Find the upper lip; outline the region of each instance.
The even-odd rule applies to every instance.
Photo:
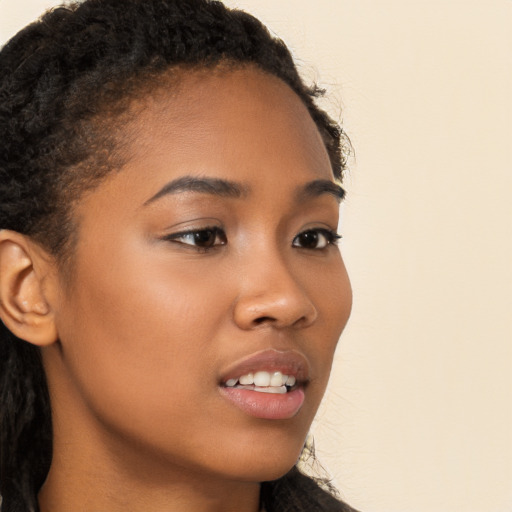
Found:
[[[289,350],[281,351],[273,349],[267,349],[242,358],[232,364],[223,374],[221,378],[221,383],[224,383],[231,379],[236,379],[244,375],[261,371],[275,372],[279,371],[283,374],[294,376],[298,382],[304,382],[309,379],[310,369],[308,361],[304,355],[297,351],[293,350]]]

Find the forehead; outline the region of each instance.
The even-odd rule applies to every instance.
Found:
[[[276,77],[252,67],[238,69],[216,69],[185,72],[167,88],[159,87],[158,93],[147,95],[127,129],[131,139],[129,160],[132,166],[140,164],[153,169],[158,161],[174,168],[178,166],[182,173],[214,173],[221,169],[224,175],[233,164],[235,174],[243,174],[243,171],[261,171],[263,166],[271,166],[282,172],[294,169],[298,173],[303,168],[320,178],[333,179],[329,158],[320,134],[306,107],[289,86]]]

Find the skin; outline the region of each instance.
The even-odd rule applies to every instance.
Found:
[[[337,229],[339,203],[331,193],[299,197],[297,193],[313,180],[333,180],[329,159],[318,130],[300,99],[283,82],[256,69],[245,69],[185,74],[176,95],[160,91],[138,104],[137,112],[125,133],[132,140],[126,165],[81,199],[74,211],[79,228],[71,282],[65,282],[55,265],[38,263],[43,310],[49,312],[56,336],[41,349],[52,398],[55,442],[53,464],[40,496],[41,512],[88,511],[258,511],[260,482],[280,477],[295,464],[326,387],[337,342],[351,309],[351,288],[337,245],[309,249],[293,243],[299,233],[314,229]],[[218,388],[221,377],[236,360],[265,349],[292,350],[302,353],[310,365],[310,380],[306,388],[304,405],[294,417],[280,421],[250,417],[224,398]],[[239,198],[184,189],[151,200],[167,183],[184,176],[217,178],[237,183],[241,191]],[[216,226],[225,232],[208,251],[190,244],[191,237],[164,239],[176,233]]]

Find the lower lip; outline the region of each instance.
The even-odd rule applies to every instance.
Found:
[[[243,412],[251,416],[258,418],[274,420],[279,420],[292,418],[298,413],[304,402],[304,392],[303,388],[298,388],[283,394],[272,394],[243,389],[227,387],[221,387],[221,391],[224,397]]]

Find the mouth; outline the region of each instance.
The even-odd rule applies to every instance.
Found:
[[[284,351],[268,350],[254,354],[235,363],[232,368],[225,373],[219,384],[221,393],[228,401],[244,413],[257,418],[277,420],[288,419],[296,415],[302,407],[305,399],[305,392],[309,379],[309,363],[303,355],[295,351]]]
[[[244,389],[259,392],[273,394],[284,394],[290,391],[297,386],[297,381],[295,375],[286,375],[279,371],[274,372],[265,370],[254,373],[248,373],[237,378],[232,378],[225,382],[225,387],[240,389]]]

